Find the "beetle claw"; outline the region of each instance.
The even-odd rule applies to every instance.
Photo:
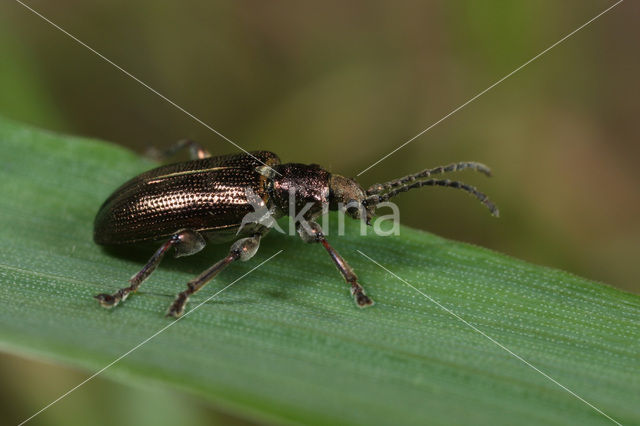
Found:
[[[165,317],[172,317],[177,319],[178,318],[182,315],[182,311],[177,310],[172,306],[166,314]]]

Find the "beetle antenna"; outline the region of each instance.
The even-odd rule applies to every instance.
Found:
[[[427,178],[432,175],[460,171],[466,169],[472,169],[478,172],[480,172],[490,177],[491,175],[491,171],[489,167],[479,162],[460,162],[456,163],[453,163],[446,166],[439,166],[434,168],[426,169],[417,173],[413,174],[380,184],[373,185],[366,191],[367,195],[379,194],[380,193],[406,184],[422,178]]]
[[[476,188],[459,181],[452,181],[448,179],[429,179],[427,180],[418,181],[400,186],[396,185],[398,187],[383,194],[373,194],[368,196],[364,201],[364,205],[376,205],[398,195],[400,193],[424,186],[439,186],[457,188],[465,191],[477,198],[478,200],[488,208],[493,216],[498,217],[499,215],[499,210],[495,204],[489,200],[487,196]]]

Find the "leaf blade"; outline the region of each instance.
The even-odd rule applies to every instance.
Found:
[[[622,423],[639,422],[640,414],[634,399],[640,388],[640,373],[637,368],[640,298],[560,271],[539,267],[480,248],[443,239],[430,234],[403,227],[401,237],[358,236],[359,224],[351,224],[344,237],[330,236],[333,245],[350,261],[377,305],[364,311],[354,307],[347,290],[322,248],[271,233],[254,260],[233,266],[193,299],[191,308],[282,248],[286,251],[112,367],[106,374],[133,379],[165,382],[205,396],[242,415],[251,412],[269,419],[314,423],[382,423],[394,418],[406,423],[511,423],[516,420],[527,423],[579,421],[589,424],[607,422],[605,418],[356,252],[362,251]],[[112,311],[101,310],[90,296],[122,286],[151,254],[143,250],[124,254],[106,253],[91,242],[93,216],[104,199],[122,182],[153,164],[110,144],[33,130],[0,118],[0,236],[6,249],[0,252],[0,345],[8,350],[35,353],[94,370],[102,367],[167,325],[162,313],[185,282],[225,254],[227,247],[215,246],[192,258],[167,259],[140,292]]]

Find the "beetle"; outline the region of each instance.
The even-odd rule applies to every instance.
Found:
[[[213,157],[200,145],[190,140],[182,140],[165,152],[165,157],[184,149],[189,149],[191,160],[158,167],[137,176],[120,186],[100,207],[94,222],[94,242],[104,246],[134,245],[157,241],[163,242],[141,270],[130,279],[129,285],[112,294],[104,293],[95,296],[102,306],[110,309],[123,301],[143,283],[157,267],[166,253],[173,248],[176,257],[192,255],[202,250],[207,243],[232,242],[228,255],[187,283],[187,288],[177,295],[166,316],[179,317],[183,312],[188,299],[227,266],[236,261],[248,261],[257,252],[261,239],[270,229],[259,222],[244,225],[243,220],[253,209],[247,189],[251,190],[276,218],[287,215],[291,194],[295,194],[295,208],[308,205],[302,221],[296,225],[300,237],[307,243],[321,243],[346,281],[357,306],[362,307],[372,306],[373,302],[366,294],[352,268],[328,242],[319,224],[314,221],[324,212],[323,207],[328,206],[329,210],[338,210],[347,204],[346,214],[352,218],[365,220],[369,225],[377,205],[405,191],[424,186],[441,186],[461,189],[473,195],[487,207],[494,216],[499,216],[498,208],[480,190],[458,181],[429,178],[433,175],[465,169],[472,169],[491,177],[491,170],[478,162],[461,162],[429,169],[380,184],[375,184],[366,190],[354,179],[331,173],[316,164],[281,163],[277,155],[267,150]]]

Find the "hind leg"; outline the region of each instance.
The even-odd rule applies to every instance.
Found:
[[[130,280],[130,285],[120,289],[112,294],[103,293],[94,296],[100,303],[103,307],[108,308],[114,307],[127,298],[130,293],[135,292],[157,267],[166,253],[173,247],[175,250],[175,257],[185,256],[197,253],[205,247],[206,243],[203,237],[195,231],[189,230],[183,230],[173,236],[159,248],[139,272],[134,275]]]

